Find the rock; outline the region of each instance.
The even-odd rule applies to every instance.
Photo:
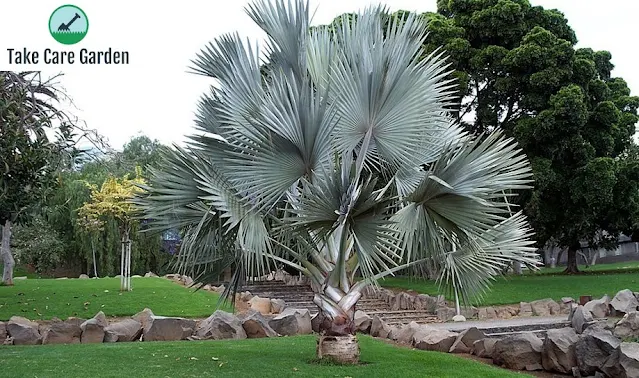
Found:
[[[42,337],[38,329],[38,324],[22,317],[12,316],[6,326],[7,333],[13,340],[13,345],[34,345],[42,343]]]
[[[478,317],[480,320],[489,319],[495,319],[497,318],[497,314],[496,310],[492,307],[486,307],[484,308],[480,308],[478,313]]]
[[[461,315],[466,319],[477,319],[478,317],[479,309],[476,307],[470,306],[468,307],[462,307],[461,310]]]
[[[600,369],[620,344],[620,340],[615,337],[610,331],[599,327],[593,326],[587,328],[575,345],[575,352],[578,366],[581,373],[586,376],[591,376]]]
[[[111,331],[107,331],[105,328],[104,338],[104,342],[106,343],[110,343],[117,342],[118,340],[118,336],[115,332]]]
[[[218,340],[225,339],[245,339],[247,336],[240,319],[234,315],[221,310],[217,310],[210,316],[206,319],[202,320],[196,329],[195,336],[198,336],[201,340],[210,339]]]
[[[427,311],[430,313],[436,313],[437,308],[445,306],[445,302],[444,298],[440,296],[436,297],[429,296],[425,294],[420,294],[416,296],[416,301],[421,302],[419,306],[422,309]]]
[[[618,378],[634,378],[639,377],[639,343],[622,342],[603,366],[601,369],[607,376]]]
[[[354,321],[357,331],[365,333],[369,333],[371,326],[372,322],[372,318],[367,314],[364,312],[360,310],[356,310],[356,311],[354,315]]]
[[[457,339],[458,335],[459,334],[449,331],[430,327],[422,325],[417,332],[413,333],[413,344],[415,348],[422,350],[426,350],[444,352],[448,352]]]
[[[635,337],[635,338],[639,337],[639,313],[635,310],[624,315],[624,317],[615,325],[614,330],[614,335],[622,339],[627,338]]]
[[[374,337],[387,338],[390,331],[390,327],[378,316],[374,315],[371,322],[370,335]]]
[[[175,317],[165,317],[152,315],[146,322],[145,326],[143,328],[143,341],[174,341],[185,340],[192,335],[196,327],[196,323],[194,320]]]
[[[573,305],[574,303],[575,305],[575,300],[571,297],[562,297],[560,303],[559,301],[561,315],[562,314],[569,314],[572,309]]]
[[[533,315],[538,316],[545,316],[556,315],[560,314],[560,308],[559,304],[550,298],[545,299],[537,300],[530,303],[532,309]]]
[[[79,277],[79,279],[89,279],[90,277],[86,274],[81,274]]]
[[[142,276],[138,275],[132,275],[131,278],[142,278]]]
[[[508,319],[518,315],[519,311],[519,306],[513,307],[515,306],[504,306],[496,309],[497,318]]]
[[[474,342],[470,352],[472,354],[482,358],[493,358],[494,347],[498,339],[492,338],[484,338]]]
[[[618,292],[615,296],[610,302],[610,306],[616,313],[616,315],[619,315],[637,311],[639,305],[639,301],[637,299],[634,295],[632,291],[626,289]]]
[[[262,314],[267,314],[271,313],[271,300],[268,298],[260,298],[259,296],[255,296],[248,301],[250,308],[259,312]]]
[[[105,328],[109,325],[104,314],[101,310],[92,318],[87,320],[80,325],[82,332],[80,339],[81,343],[100,343],[104,342],[105,336]]]
[[[147,325],[150,321],[154,314],[151,309],[145,307],[142,311],[134,315],[132,318],[137,321],[140,322],[143,329],[147,327]]]
[[[475,327],[472,327],[459,334],[457,338],[451,347],[449,351],[451,353],[469,353],[473,347],[474,342],[481,339],[485,338],[485,334],[479,330]]]
[[[533,314],[533,310],[531,304],[526,302],[520,302],[520,309],[519,316],[532,316]]]
[[[454,308],[444,307],[439,307],[436,311],[437,316],[440,321],[447,322],[453,319],[453,318],[456,314],[456,310]]]
[[[277,337],[278,335],[270,326],[267,319],[263,315],[257,311],[253,310],[249,310],[248,312],[239,317],[240,321],[242,322],[242,326],[248,338],[256,338],[273,337]]]
[[[7,332],[6,325],[4,322],[0,322],[0,341],[4,341],[7,337]]]
[[[82,330],[77,321],[70,320],[72,321],[67,321],[53,322],[46,327],[43,334],[42,344],[71,344],[80,343]]]
[[[464,322],[466,321],[466,317],[463,315],[454,315],[452,319],[453,322]]]
[[[221,294],[225,291],[225,286],[223,285],[219,285],[221,286],[218,286],[215,290],[216,293]]]
[[[413,345],[413,337],[416,332],[422,330],[422,326],[414,321],[411,321],[409,324],[401,326],[401,328],[394,339],[399,343],[406,345]],[[426,329],[428,328],[423,328]]]
[[[124,320],[111,324],[105,328],[105,332],[108,332],[117,336],[116,342],[130,342],[135,340],[139,340],[142,333],[142,325],[140,322],[133,319],[124,319]],[[107,337],[105,334],[105,340]]]
[[[575,310],[572,314],[571,323],[572,326],[578,334],[581,334],[588,326],[594,322],[594,320],[591,312],[586,309],[585,307],[580,305]]]
[[[146,278],[154,277],[158,277],[159,276],[152,272],[148,272],[143,276]]]
[[[285,309],[286,305],[284,300],[274,298],[270,300],[271,302],[271,312],[275,314],[280,313]],[[248,294],[250,298],[246,300],[250,300],[252,297],[250,293]]]
[[[609,303],[610,301],[609,297],[606,295],[600,299],[590,301],[584,305],[585,309],[591,312],[594,318],[604,318],[608,316],[609,310]]]
[[[575,351],[575,345],[579,338],[577,334],[573,328],[567,327],[565,328],[548,330],[546,337],[543,343],[542,358],[542,364],[544,369],[548,371],[555,371],[561,373],[568,374],[572,372],[572,367],[577,366]]]
[[[531,333],[523,333],[505,337],[497,341],[494,346],[493,357],[493,363],[514,370],[526,370],[531,371],[543,369],[541,352],[543,348],[543,341]]]
[[[402,327],[398,325],[393,325],[388,327],[390,328],[388,333],[387,338],[391,340],[397,341],[401,332],[402,332]]]
[[[312,333],[312,328],[310,316],[310,312],[306,309],[302,309],[286,308],[283,312],[269,321],[269,324],[274,331],[281,335],[289,336],[296,335],[308,334]]]

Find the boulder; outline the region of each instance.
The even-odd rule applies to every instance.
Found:
[[[124,319],[124,320],[111,324],[105,328],[105,332],[109,335],[105,335],[105,341],[111,342],[115,336],[115,341],[120,342],[130,342],[139,339],[142,334],[142,325],[140,322],[133,319]]]
[[[194,320],[175,317],[165,317],[152,315],[146,322],[143,328],[143,341],[174,341],[185,340],[192,335],[196,327],[196,323]]]
[[[495,319],[497,318],[497,314],[496,310],[492,307],[486,307],[484,308],[480,308],[478,312],[478,317],[480,320],[489,319]]]
[[[527,370],[531,371],[543,369],[541,352],[543,348],[543,341],[532,333],[523,333],[505,337],[497,341],[494,346],[493,357],[493,363],[514,370]]]
[[[418,331],[422,330],[422,326],[414,321],[411,321],[409,324],[401,326],[400,330],[397,334],[395,340],[399,343],[407,345],[413,345],[413,335]],[[428,328],[423,328],[426,329]]]
[[[105,336],[105,328],[109,325],[104,314],[101,310],[92,318],[87,320],[80,325],[82,331],[81,338],[81,343],[103,343]]]
[[[594,320],[591,312],[586,309],[585,307],[580,305],[576,308],[572,314],[571,319],[571,325],[579,335],[590,325],[594,322]]]
[[[182,282],[183,282],[185,286],[189,287],[193,285],[194,283],[194,281],[191,277],[187,276],[182,276]]]
[[[355,314],[354,315],[354,320],[355,326],[357,331],[364,333],[369,333],[371,326],[372,322],[372,318],[367,314],[364,312],[360,310],[356,310]]]
[[[43,334],[42,344],[71,344],[80,343],[82,331],[80,324],[72,319],[72,320],[53,322],[46,327]]]
[[[532,316],[533,314],[533,310],[531,304],[526,302],[520,302],[520,307],[519,316]]]
[[[609,297],[606,295],[599,299],[589,301],[589,302],[584,305],[585,309],[591,312],[594,318],[604,318],[608,316],[609,312],[609,305],[610,301]]]
[[[633,311],[625,314],[623,318],[615,325],[613,334],[621,339],[634,337],[635,338],[639,337],[639,312]]]
[[[474,342],[470,352],[472,354],[482,358],[493,358],[494,347],[498,339],[494,338],[484,338]]]
[[[508,319],[518,315],[519,311],[519,306],[502,306],[504,307],[499,307],[495,309],[497,316],[497,318]]]
[[[628,313],[632,312],[636,312],[639,306],[639,302],[631,290],[626,289],[618,292],[615,296],[610,302],[610,307],[615,311],[615,315],[619,315]]]
[[[454,315],[452,319],[453,322],[464,322],[466,321],[466,317],[463,315]]]
[[[250,306],[250,308],[261,313],[262,314],[270,314],[271,312],[271,300],[268,298],[262,298],[258,296],[253,296],[248,302]]]
[[[42,337],[38,329],[38,324],[22,317],[14,316],[9,319],[9,321],[6,326],[7,333],[13,340],[13,345],[34,345],[42,343]]]
[[[374,337],[387,338],[390,331],[390,327],[378,316],[374,315],[371,322],[370,335]]]
[[[575,345],[579,338],[575,330],[569,326],[565,328],[548,330],[546,337],[543,343],[542,358],[542,365],[545,370],[568,374],[572,372],[572,367],[577,366],[575,351]]]
[[[471,306],[467,306],[469,307],[462,307],[461,310],[461,315],[466,319],[477,319],[478,317],[479,310],[477,307]],[[454,318],[453,321],[455,321]]]
[[[151,309],[147,308],[143,308],[145,309],[141,311],[134,315],[132,318],[137,321],[141,323],[143,329],[147,327],[147,325],[151,320],[152,317],[155,316]]]
[[[606,362],[620,344],[620,340],[615,337],[612,332],[599,326],[591,326],[586,329],[575,345],[575,350],[577,365],[581,373],[586,376],[594,375]]]
[[[530,303],[532,309],[533,315],[538,316],[547,316],[556,315],[560,314],[560,305],[551,298],[547,298],[545,299],[537,300]]]
[[[6,323],[2,322],[0,322],[0,342],[4,341],[7,337],[7,334]]]
[[[439,307],[435,312],[439,320],[443,322],[447,322],[453,319],[453,318],[456,314],[456,310],[454,308],[444,307]]]
[[[271,302],[271,312],[275,314],[280,313],[285,309],[286,305],[284,300],[282,299],[278,299],[274,298],[270,300]],[[247,301],[251,299],[252,297],[250,293],[249,292],[249,296],[251,296]]]
[[[278,335],[270,326],[267,319],[259,312],[254,310],[249,310],[248,312],[240,316],[239,318],[242,323],[242,326],[248,338],[256,338],[273,337],[277,337]]]
[[[398,325],[393,325],[388,327],[390,328],[388,333],[387,338],[391,340],[397,341],[401,332],[402,332],[403,327]]]
[[[560,310],[561,314],[569,314],[572,309],[573,304],[575,304],[575,300],[571,297],[562,297],[560,303],[559,301]]]
[[[317,313],[311,317],[311,327],[313,331],[319,333],[320,331],[320,326],[322,318],[320,317],[320,313]]]
[[[608,377],[623,378],[634,378],[639,377],[639,343],[622,342],[602,367],[601,369]]]
[[[79,279],[89,279],[90,277],[86,274],[81,274],[79,277]]]
[[[200,322],[195,331],[195,336],[201,339],[212,339],[216,340],[227,339],[245,339],[247,336],[240,319],[234,315],[221,310],[217,310],[210,316]]]
[[[282,312],[269,321],[269,324],[274,331],[281,335],[289,336],[294,335],[308,334],[312,333],[312,327],[309,309],[301,309],[287,308]]]
[[[472,349],[475,341],[485,338],[485,334],[481,331],[475,327],[472,327],[467,329],[460,333],[448,352],[453,353],[469,353]]]
[[[422,325],[417,332],[413,333],[413,345],[416,349],[444,352],[448,352],[457,339],[458,334],[450,331],[430,327]]]
[[[145,273],[144,277],[148,278],[153,277],[157,277],[159,276],[152,272],[148,272],[146,273]]]
[[[420,305],[416,305],[422,309],[434,314],[436,312],[437,308],[445,306],[445,299],[441,296],[435,297],[424,294],[420,294],[415,297],[415,303],[420,302]]]

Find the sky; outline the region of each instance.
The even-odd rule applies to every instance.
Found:
[[[107,1],[88,0],[72,2],[86,13],[89,23],[88,33],[80,43],[70,46],[58,44],[48,32],[50,14],[58,7],[69,3],[49,0],[9,0],[2,3],[3,14],[20,16],[3,18],[0,28],[0,70],[40,70],[47,77],[64,74],[56,79],[73,101],[63,103],[62,108],[107,138],[113,148],[119,149],[132,137],[143,134],[167,144],[183,142],[185,135],[191,132],[198,100],[211,84],[210,79],[187,72],[190,61],[201,48],[223,33],[235,32],[254,41],[264,40],[264,35],[245,13],[246,0],[190,0],[154,2],[113,0]],[[635,41],[639,28],[636,17],[639,12],[639,2],[631,0],[531,0],[531,4],[558,9],[564,13],[579,39],[578,46],[610,51],[616,68],[612,75],[624,77],[634,94],[639,94],[639,70],[635,69],[639,56]],[[9,65],[8,48],[42,52],[47,48],[57,51],[76,51],[76,64],[59,64]],[[340,14],[361,9],[371,4],[378,4],[379,0],[310,0],[311,9],[316,9],[312,24],[326,24]],[[129,52],[129,65],[79,65],[77,56],[82,48],[94,51],[116,50]],[[436,0],[386,0],[385,4],[393,11],[401,9],[420,12],[436,11]]]

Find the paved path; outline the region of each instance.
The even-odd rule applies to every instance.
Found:
[[[446,329],[452,331],[461,331],[472,327],[476,327],[479,329],[516,327],[520,326],[553,324],[566,322],[568,318],[567,314],[560,316],[536,317],[527,317],[507,319],[502,319],[470,321],[454,323],[455,322],[428,324],[429,326],[442,329]]]

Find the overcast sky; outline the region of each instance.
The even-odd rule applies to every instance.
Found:
[[[69,111],[108,138],[112,147],[119,148],[134,135],[145,134],[166,144],[183,141],[183,134],[190,132],[198,99],[211,83],[205,78],[187,73],[189,62],[206,43],[223,33],[237,31],[253,40],[263,39],[263,35],[244,12],[246,0],[190,0],[157,2],[113,0],[107,1],[78,1],[73,3],[84,10],[89,20],[89,32],[83,41],[74,46],[66,47],[54,41],[48,31],[48,21],[52,11],[65,3],[48,0],[3,1],[2,7],[4,16],[0,28],[0,70],[42,70],[47,77],[63,71],[64,75],[59,81],[73,99],[75,106],[66,105]],[[532,0],[533,5],[559,9],[566,15],[579,40],[579,46],[611,51],[616,68],[613,74],[627,80],[634,94],[639,94],[639,71],[636,67],[639,56],[637,48],[639,2],[631,0]],[[64,65],[8,66],[7,47],[42,51],[47,48],[78,51],[82,48],[97,50],[111,49],[129,51],[130,65]],[[325,24],[341,13],[353,11],[380,2],[368,0],[311,0],[312,9],[317,8],[313,24]],[[436,0],[387,0],[386,4],[393,10],[402,9],[421,12],[436,10]]]

